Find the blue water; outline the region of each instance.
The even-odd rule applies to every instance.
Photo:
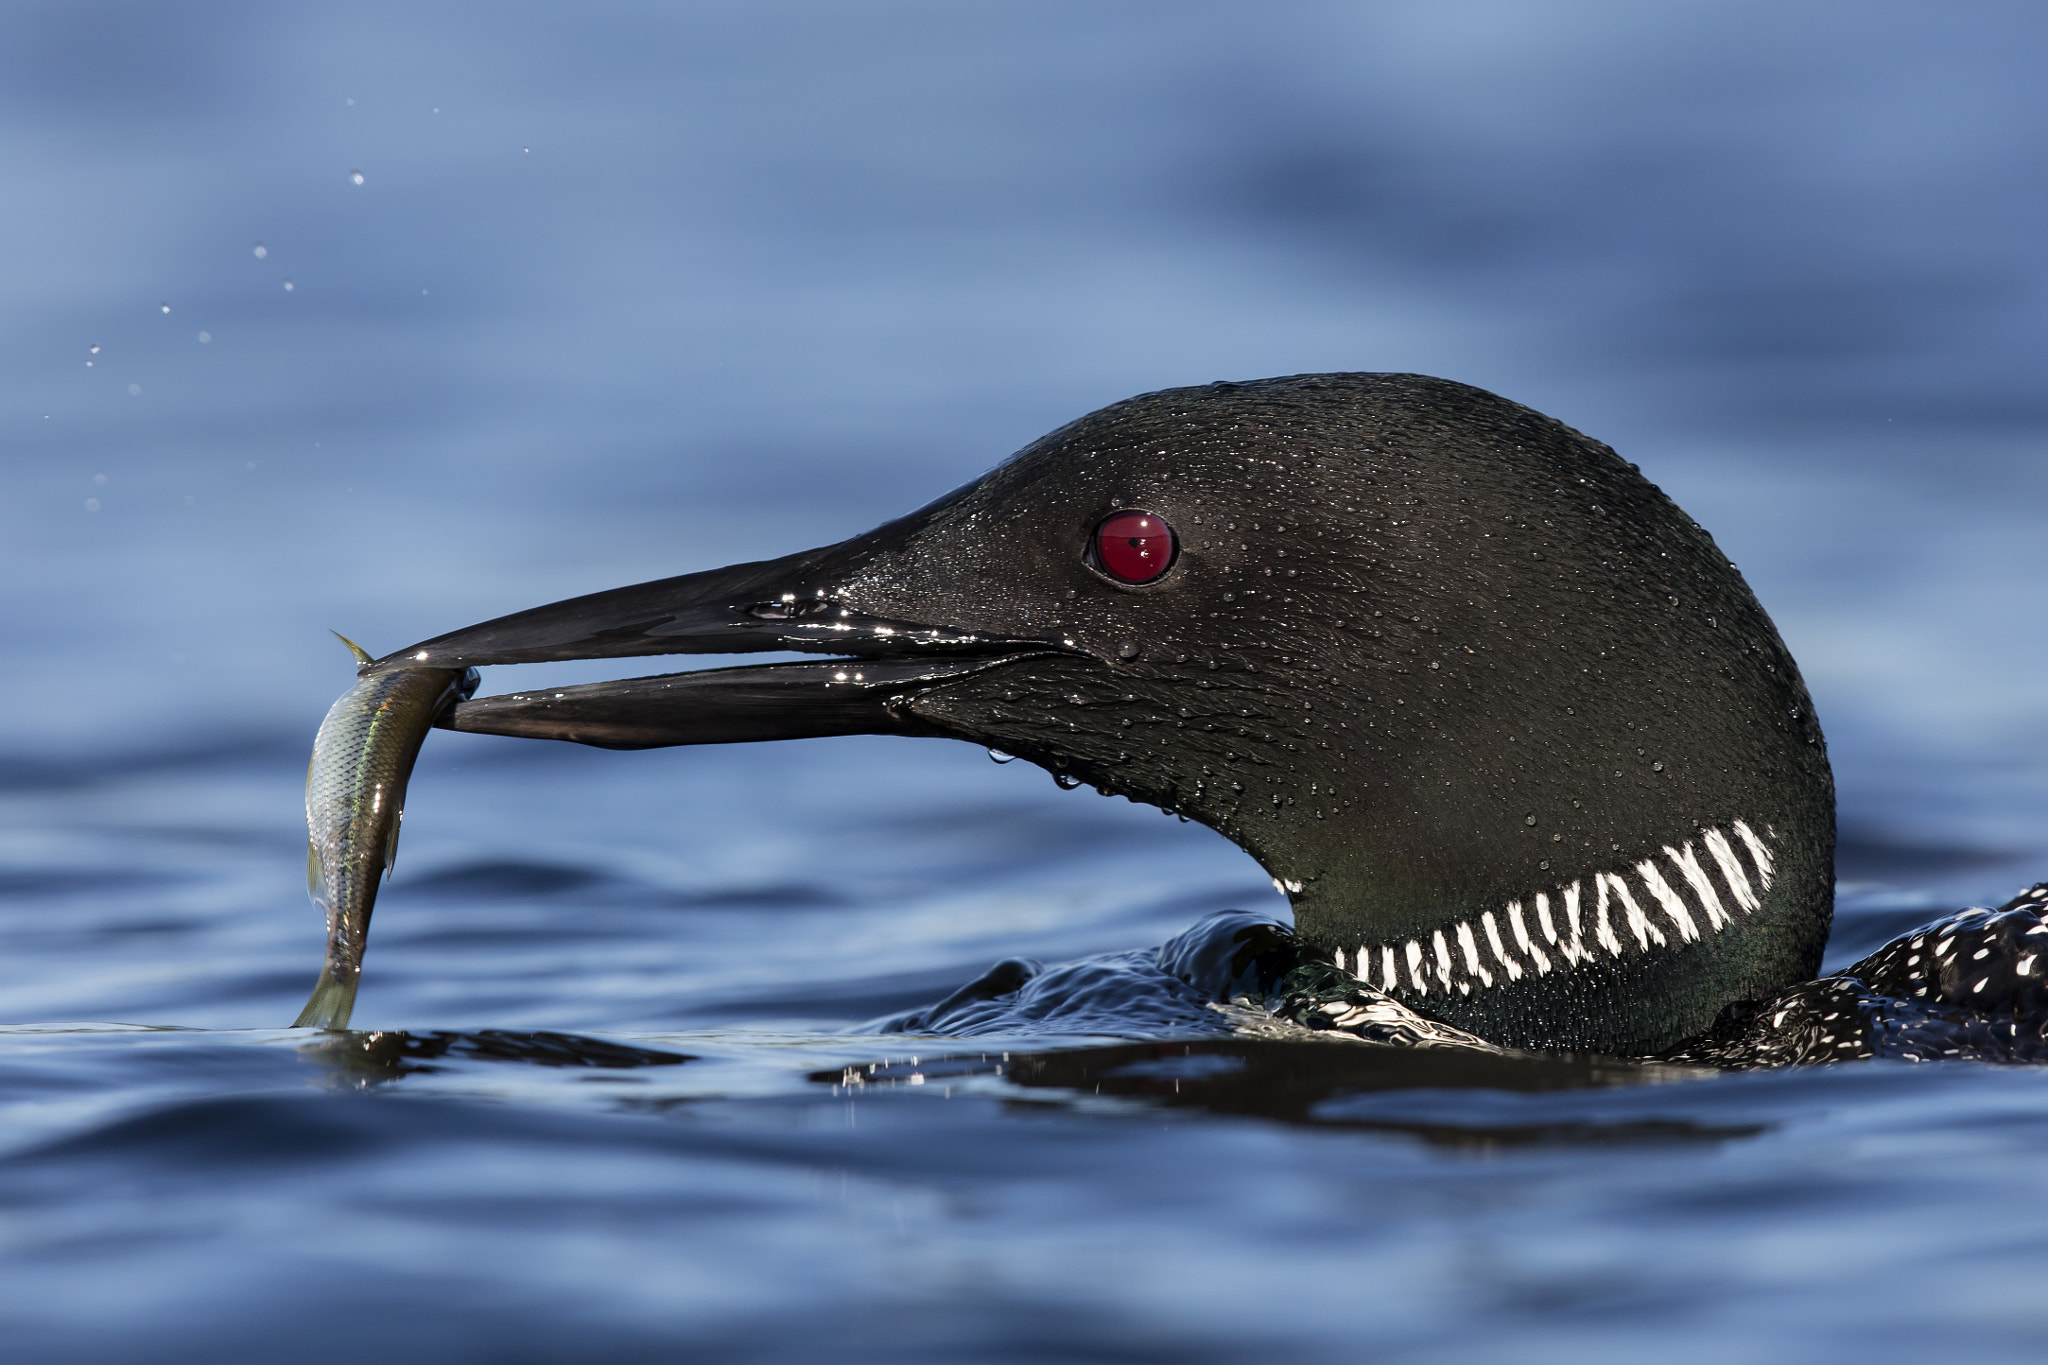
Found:
[[[436,733],[426,746],[348,1039],[284,1031],[313,980],[323,931],[303,892],[302,768],[315,726],[351,674],[332,627],[379,651],[544,600],[840,539],[947,491],[1061,421],[1146,388],[1312,370],[1415,369],[1485,385],[1612,443],[1714,532],[1774,615],[1812,685],[1842,787],[1841,909],[1830,967],[1951,906],[1999,902],[2048,871],[2046,402],[2046,17],[2024,5],[846,5],[754,2],[681,7],[9,5],[0,15],[0,698],[0,1337],[11,1360],[1264,1360],[1314,1353],[1390,1360],[2036,1358],[2047,1321],[2048,1078],[2034,1068],[1880,1063],[1740,1076],[1589,1061],[1434,1057],[1284,1040],[858,1036],[852,1025],[931,1002],[1006,956],[1055,961],[1156,945],[1219,907],[1285,914],[1258,867],[1210,832],[945,742],[866,739],[626,754]],[[632,661],[490,672],[487,691],[646,671]]]

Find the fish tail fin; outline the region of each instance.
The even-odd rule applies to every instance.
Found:
[[[310,997],[291,1027],[298,1028],[345,1029],[351,1016],[359,978],[352,974],[345,982],[324,969]]]
[[[359,673],[370,666],[374,661],[373,657],[352,640],[336,631],[329,631],[347,647],[355,658],[358,666]]]

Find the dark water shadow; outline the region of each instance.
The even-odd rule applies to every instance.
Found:
[[[1847,825],[1839,832],[1836,849],[1836,875],[1845,880],[1912,886],[1958,874],[1989,872],[2025,861],[2027,850],[1929,843],[1869,826]]]
[[[325,1067],[336,1084],[356,1087],[388,1083],[409,1076],[453,1071],[462,1063],[506,1063],[553,1068],[583,1068],[617,1071],[680,1065],[697,1060],[694,1055],[635,1046],[573,1034],[545,1031],[528,1032],[489,1029],[476,1031],[386,1032],[340,1032],[327,1034],[299,1049],[301,1057]]]
[[[849,899],[843,892],[822,882],[775,881],[684,890],[655,886],[617,872],[562,862],[511,858],[468,861],[397,881],[396,885],[404,894],[453,902],[483,902],[570,899],[610,906],[692,909],[805,909],[841,905]]]
[[[1411,1049],[1313,1041],[1223,1038],[1129,1043],[1032,1052],[979,1052],[856,1065],[812,1073],[811,1081],[848,1089],[939,1087],[986,1077],[1016,1088],[1023,1103],[1082,1103],[1097,1099],[1326,1128],[1403,1133],[1442,1147],[1479,1150],[1511,1147],[1717,1142],[1757,1136],[1771,1125],[1753,1122],[1711,1123],[1683,1116],[1614,1112],[1603,1096],[1598,1106],[1501,1103],[1513,1096],[1578,1096],[1701,1078],[1714,1074],[1704,1069],[1585,1056],[1494,1053],[1448,1049]],[[1398,1096],[1423,1102],[1376,1106],[1373,1098]]]
[[[224,729],[187,736],[176,742],[97,751],[67,751],[60,753],[15,752],[0,753],[0,792],[59,792],[166,774],[214,773],[238,770],[264,774],[291,770],[306,748],[305,736],[296,730]]]

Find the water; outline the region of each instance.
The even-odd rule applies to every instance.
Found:
[[[1208,831],[938,741],[840,740],[625,755],[436,733],[415,776],[398,874],[381,907],[351,1042],[285,1032],[320,963],[321,923],[304,898],[301,780],[314,727],[351,675],[330,627],[381,650],[538,601],[835,540],[929,500],[1081,411],[1156,386],[1322,369],[1416,369],[1484,384],[1611,442],[1715,533],[1773,613],[1811,683],[1842,786],[1844,887],[1831,967],[1954,905],[1997,902],[2048,870],[2048,726],[2043,720],[2042,182],[2041,18],[2025,7],[1757,6],[834,6],[797,3],[455,11],[15,5],[0,17],[0,150],[17,212],[2,216],[0,696],[0,1313],[14,1360],[428,1359],[1243,1360],[1316,1350],[1394,1359],[2038,1356],[2044,1179],[2048,1083],[2037,1069],[1883,1063],[1732,1077],[1576,1060],[1430,1059],[1282,1040],[850,1036],[850,1025],[933,1002],[1005,957],[1054,962],[1157,945],[1216,908],[1285,912],[1260,869]],[[605,676],[570,666],[492,671],[487,691]]]

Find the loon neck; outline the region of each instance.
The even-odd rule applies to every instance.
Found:
[[[1737,820],[1681,833],[1659,847],[1616,856],[1608,867],[1557,880],[1400,934],[1359,932],[1323,914],[1303,883],[1281,881],[1296,906],[1298,932],[1311,951],[1420,1012],[1508,1045],[1639,1054],[1666,1049],[1708,1030],[1722,1006],[1816,971],[1832,889],[1815,849],[1783,838],[1774,822]]]

